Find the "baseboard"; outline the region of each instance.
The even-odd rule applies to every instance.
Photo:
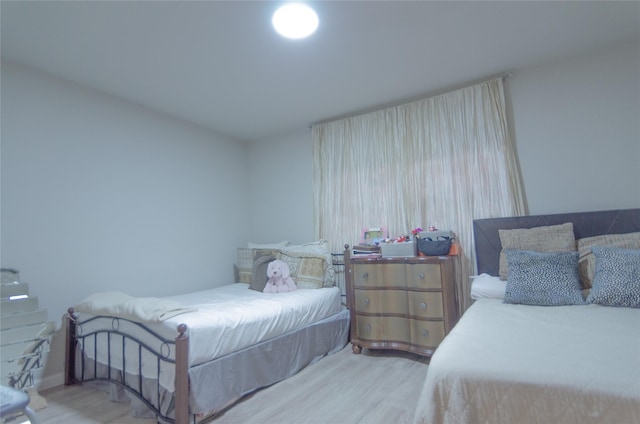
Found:
[[[65,380],[64,377],[64,373],[60,371],[60,373],[49,375],[35,382],[35,385],[39,391],[46,390],[55,387],[63,385]]]

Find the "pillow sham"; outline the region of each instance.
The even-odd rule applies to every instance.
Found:
[[[505,253],[509,268],[505,294],[504,303],[522,304],[548,306],[573,305],[584,304],[578,274],[578,252],[565,252],[551,253],[531,251],[523,251],[507,249]]]
[[[289,267],[291,276],[299,289],[317,289],[325,286],[325,270],[326,262],[324,256],[311,254],[299,253],[286,253],[281,251],[276,254],[276,259],[286,262]]]
[[[330,254],[329,246],[328,241],[321,239],[313,242],[309,242],[298,245],[288,245],[280,248],[283,252],[296,254],[301,253],[308,253],[321,255],[325,255]]]
[[[241,248],[237,248],[237,259],[236,263],[237,269],[236,282],[245,283],[251,283],[254,251],[253,249]]]
[[[592,287],[586,302],[590,304],[596,304],[608,306],[640,308],[640,250],[600,246],[596,246],[591,249],[595,258],[595,273]]]
[[[475,300],[484,298],[495,299],[504,299],[505,296],[506,282],[498,277],[484,273],[473,277],[472,280],[470,294],[471,298]]]
[[[274,255],[277,253],[277,249],[260,249],[238,248],[237,251],[237,264],[236,283],[246,283],[251,284],[253,277],[253,268],[254,260],[262,256],[269,255]]]
[[[579,273],[582,286],[585,289],[591,288],[595,272],[595,257],[590,248],[596,246],[605,246],[629,249],[640,249],[640,231],[635,233],[617,234],[611,234],[601,235],[585,238],[577,239],[577,246],[579,254]]]
[[[508,276],[508,264],[504,253],[505,249],[521,250],[526,251],[551,252],[576,251],[575,236],[573,230],[573,225],[571,222],[557,225],[536,227],[528,229],[524,229],[498,230],[502,248],[500,255],[499,270],[499,275],[501,279],[506,280]]]

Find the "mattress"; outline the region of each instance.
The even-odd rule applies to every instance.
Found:
[[[102,328],[108,328],[136,337],[145,345],[157,347],[166,357],[173,358],[172,348],[149,335],[145,328],[168,340],[175,340],[179,324],[186,324],[188,328],[189,344],[189,366],[193,367],[238,351],[263,341],[272,339],[297,329],[337,314],[344,309],[341,303],[340,290],[336,287],[293,291],[288,293],[268,294],[248,289],[248,284],[239,283],[212,289],[163,298],[178,302],[196,310],[172,317],[162,322],[142,324],[109,318],[85,322],[93,315],[86,313],[79,314],[78,336],[84,335]],[[171,392],[174,386],[174,371],[172,365],[163,362],[157,370],[157,361],[143,348],[140,354],[138,344],[126,343],[124,349],[120,337],[111,336],[110,347],[111,355],[104,349],[93,350],[93,338],[85,338],[84,352],[91,361],[97,356],[97,362],[118,369],[122,369],[124,360],[127,373],[134,375],[142,358],[142,376],[152,379],[159,377],[161,385]]]
[[[565,423],[640,422],[640,309],[608,307],[597,305],[559,306],[553,307],[504,304],[499,299],[480,299],[471,306],[433,355],[415,415],[415,423]]]

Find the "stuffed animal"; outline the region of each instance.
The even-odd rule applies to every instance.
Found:
[[[279,260],[274,260],[268,264],[267,271],[268,280],[263,291],[265,293],[279,293],[293,291],[297,289],[296,284],[290,276],[290,269],[286,262]]]

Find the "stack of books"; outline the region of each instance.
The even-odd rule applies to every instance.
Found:
[[[362,245],[353,246],[352,251],[352,257],[357,258],[377,258],[381,257],[381,251],[379,246],[375,245],[366,245],[362,244]]]

